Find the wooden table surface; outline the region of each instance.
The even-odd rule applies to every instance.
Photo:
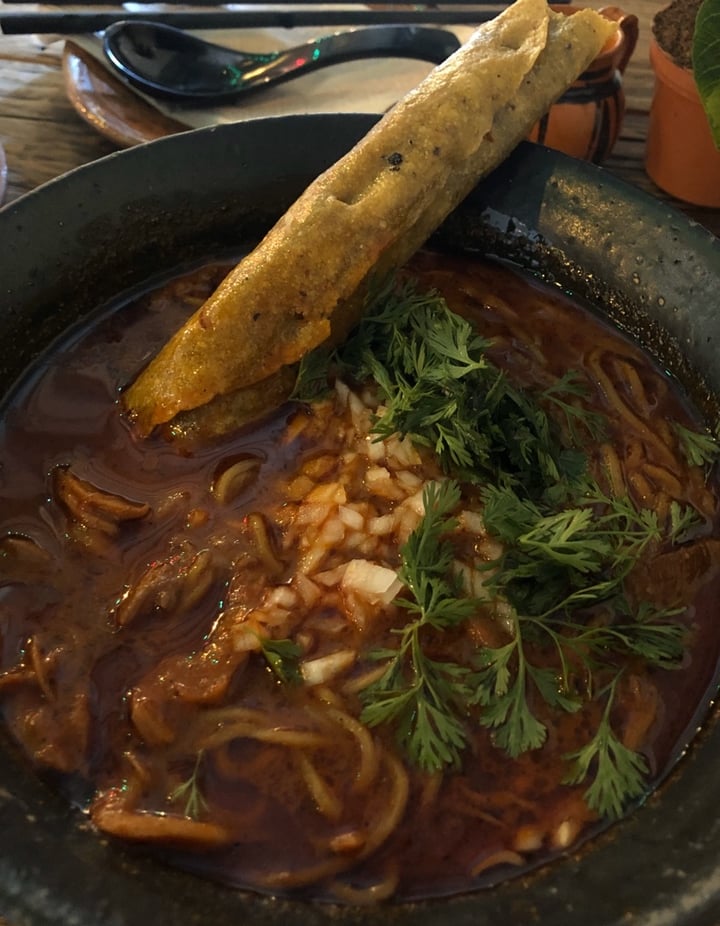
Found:
[[[76,114],[65,94],[62,76],[62,40],[44,44],[35,36],[0,36],[0,144],[5,150],[7,165],[7,184],[5,203],[68,170],[114,151],[116,145],[98,134]],[[626,0],[618,3],[625,11],[635,13],[640,20],[640,36],[637,48],[625,74],[627,110],[621,136],[605,167],[626,180],[657,196],[667,199],[648,178],[644,169],[645,142],[653,84],[653,78],[648,59],[651,16],[665,4],[665,0]],[[700,209],[676,202],[678,207],[709,228],[720,236],[720,210]],[[606,5],[598,0],[587,0],[587,4],[599,7]]]

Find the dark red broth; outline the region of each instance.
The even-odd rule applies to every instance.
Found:
[[[361,595],[347,620],[337,603],[353,593],[337,589],[340,549],[352,534],[361,558],[394,569],[398,543],[378,533],[363,545],[363,531],[379,528],[409,500],[423,479],[441,475],[435,461],[398,454],[381,466],[347,449],[358,428],[330,403],[310,411],[287,404],[261,425],[203,447],[180,447],[161,435],[138,441],[121,412],[120,391],[220,279],[220,267],[193,272],[111,312],[58,346],[28,378],[6,409],[0,435],[0,642],[0,699],[6,725],[41,772],[51,771],[101,830],[157,848],[177,864],[241,887],[349,902],[438,896],[492,884],[576,845],[601,825],[583,802],[584,786],[565,786],[562,757],[586,742],[599,711],[592,703],[576,714],[543,716],[551,732],[545,746],[512,759],[494,747],[488,730],[475,726],[463,767],[432,776],[412,768],[387,732],[360,728],[358,690],[373,665],[366,653],[389,640],[403,613],[388,603],[377,620]],[[678,756],[703,712],[718,658],[718,523],[715,487],[680,460],[667,421],[699,426],[683,395],[646,355],[564,294],[492,264],[427,254],[415,260],[414,272],[495,342],[492,357],[522,384],[546,384],[569,369],[579,370],[591,387],[591,404],[610,418],[609,448],[588,448],[597,466],[615,465],[639,504],[667,504],[664,485],[706,517],[703,536],[649,565],[639,579],[664,599],[682,598],[691,640],[685,664],[674,672],[639,669],[627,676],[617,726],[649,762],[649,788]],[[297,641],[307,661],[332,656],[346,663],[314,662],[329,677],[303,685],[282,685],[245,630],[250,626]],[[322,571],[310,572],[313,587],[290,581],[298,562],[314,555],[309,539],[315,527],[307,498],[343,475],[342,540],[327,527]],[[493,623],[485,618],[456,637],[460,652],[493,641]],[[221,476],[239,463],[240,483],[218,490]],[[382,469],[406,481],[396,496]],[[194,806],[188,782],[194,774],[198,789]],[[347,472],[336,462],[346,453]]]

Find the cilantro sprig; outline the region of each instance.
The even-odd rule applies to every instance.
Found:
[[[301,675],[299,661],[303,651],[300,646],[292,640],[287,638],[275,639],[258,635],[261,651],[269,668],[280,682],[284,684],[293,684],[301,682]]]
[[[540,748],[546,740],[547,728],[531,710],[528,697],[529,686],[532,682],[546,697],[547,703],[571,711],[577,710],[581,703],[565,696],[552,670],[535,666],[528,660],[521,631],[521,624],[515,616],[515,637],[508,643],[498,648],[484,648],[478,657],[482,667],[475,677],[476,691],[473,700],[483,707],[479,722],[494,731],[494,743],[514,759],[526,751]]]
[[[661,535],[655,512],[635,508],[628,498],[611,498],[596,488],[586,490],[582,505],[547,514],[530,501],[517,498],[510,490],[485,489],[485,526],[506,542],[506,549],[487,583],[509,599],[515,609],[513,639],[501,648],[483,650],[480,659],[485,663],[477,677],[477,701],[484,708],[479,721],[493,730],[495,743],[513,757],[542,745],[547,731],[530,706],[538,697],[549,708],[572,712],[597,696],[597,680],[610,676],[612,692],[627,660],[638,656],[648,665],[666,669],[677,668],[685,651],[686,628],[670,619],[675,615],[644,602],[631,607],[623,584],[640,557]],[[612,732],[607,715],[591,744],[596,778],[585,794],[589,805],[603,815],[617,813],[618,800],[610,801],[607,794],[623,792],[628,800],[637,794],[635,774],[644,764],[639,754],[630,760]],[[530,662],[527,646],[555,650],[554,667]],[[593,612],[596,621],[584,624],[582,617]],[[607,620],[599,620],[598,606],[604,608]],[[619,788],[626,771],[626,788]],[[678,524],[688,520],[678,514]]]
[[[656,513],[648,509],[638,509],[626,498],[611,498],[590,484],[575,505],[551,511],[517,495],[512,489],[487,486],[482,492],[484,521],[488,530],[506,544],[506,550],[490,582],[493,587],[502,592],[521,613],[529,615],[547,614],[560,609],[568,612],[574,607],[608,599],[619,588],[645,549],[662,537]]]
[[[709,468],[720,459],[720,444],[715,436],[706,431],[700,432],[691,430],[677,423],[674,427],[684,453],[690,465]]]
[[[373,658],[387,661],[385,673],[361,694],[364,705],[360,720],[370,726],[388,723],[394,727],[398,741],[410,754],[419,766],[429,772],[437,771],[447,765],[457,765],[467,744],[467,732],[464,721],[465,708],[472,695],[469,669],[455,663],[432,658],[425,650],[424,643],[429,630],[441,631],[462,623],[476,609],[476,602],[462,595],[459,580],[450,570],[454,551],[446,536],[458,525],[453,515],[460,501],[460,488],[453,480],[429,485],[423,493],[425,516],[401,550],[402,562],[399,574],[412,596],[397,601],[412,616],[398,632],[398,648],[375,650]]]
[[[172,803],[184,801],[184,815],[193,819],[198,819],[207,808],[207,804],[203,794],[200,780],[201,768],[204,758],[204,750],[200,750],[196,756],[193,770],[189,777],[179,785],[170,793],[168,800]]]
[[[605,707],[596,732],[587,744],[577,751],[565,756],[573,765],[563,781],[567,784],[578,784],[592,776],[592,781],[586,792],[587,804],[602,816],[619,819],[630,800],[641,796],[645,790],[645,780],[648,770],[647,763],[641,755],[625,746],[612,729],[610,719],[620,675],[613,679],[609,688]]]
[[[611,678],[610,688],[613,692],[629,657],[641,657],[649,665],[667,669],[677,668],[685,650],[686,628],[667,619],[672,615],[654,611],[642,621],[590,626],[549,618],[514,617],[514,635],[510,642],[500,647],[482,649],[479,658],[483,666],[474,678],[477,686],[474,701],[482,706],[479,722],[492,730],[495,744],[514,758],[525,752],[543,746],[548,730],[530,706],[539,699],[552,709],[574,714],[588,701],[603,697],[596,689],[597,679]],[[609,707],[601,728],[582,754],[597,757],[594,784],[585,792],[589,806],[603,816],[611,812],[604,796],[607,789],[624,793],[627,799],[636,796],[637,788],[631,775],[625,789],[617,788],[626,764],[618,768],[615,761],[620,749],[610,726]],[[534,664],[528,653],[529,643],[549,645],[556,650],[557,658],[553,664]],[[641,755],[636,755],[630,765],[638,769],[644,765]],[[583,780],[589,773],[589,761],[578,780]],[[603,781],[608,772],[612,769],[612,782]],[[576,760],[574,754],[565,759]]]
[[[324,369],[348,374],[360,381],[373,378],[380,390],[386,411],[374,423],[373,432],[380,438],[394,433],[411,436],[415,443],[433,450],[447,471],[470,482],[509,485],[535,499],[548,491],[555,495],[580,478],[586,469],[584,453],[559,441],[560,427],[543,407],[554,408],[571,432],[598,433],[599,419],[576,401],[584,392],[571,373],[549,388],[539,400],[511,383],[505,373],[489,360],[486,354],[490,341],[477,335],[469,321],[452,312],[438,292],[418,292],[414,281],[390,282],[373,296],[365,316],[346,342],[334,352],[320,351],[307,356],[301,364],[295,397],[310,399],[317,396]]]

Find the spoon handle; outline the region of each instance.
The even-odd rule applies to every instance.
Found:
[[[448,30],[408,25],[375,26],[318,37],[311,42],[281,51],[265,64],[253,69],[252,77],[247,80],[255,86],[270,81],[277,82],[335,64],[364,58],[381,57],[400,57],[427,61],[438,64],[459,48],[460,44],[456,36]]]

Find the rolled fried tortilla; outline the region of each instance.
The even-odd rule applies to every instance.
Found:
[[[553,13],[544,0],[517,0],[495,19],[479,27],[467,43],[404,97],[352,150],[313,182],[250,254],[239,263],[204,304],[131,385],[124,396],[125,407],[141,435],[181,414],[182,428],[202,431],[203,407],[222,395],[222,412],[213,409],[211,429],[218,430],[257,414],[257,397],[265,392],[277,403],[279,378],[288,383],[287,368],[324,341],[341,338],[359,318],[369,278],[386,274],[405,263],[481,179],[499,164],[596,56],[617,26],[588,8],[569,15]]]

